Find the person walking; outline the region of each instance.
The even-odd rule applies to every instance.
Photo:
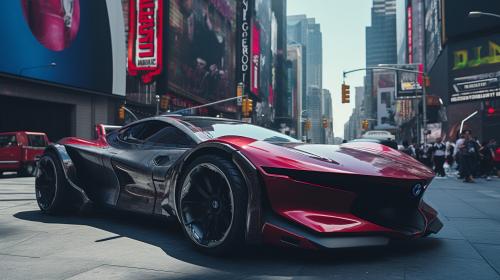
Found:
[[[462,174],[462,167],[461,165],[462,161],[461,156],[463,152],[462,149],[464,148],[465,134],[465,133],[461,132],[456,142],[453,157],[454,155],[455,161],[457,164],[458,177],[459,179],[463,179],[464,178]]]
[[[465,131],[463,144],[460,145],[461,175],[464,179],[464,182],[470,183],[474,183],[473,176],[476,169],[477,163],[479,159],[478,152],[479,154],[479,146],[476,141],[472,136],[472,132],[469,130]]]
[[[482,143],[482,145],[480,149],[481,163],[480,170],[482,178],[483,176],[487,181],[491,180],[490,176],[493,170],[494,164],[493,160],[495,156],[495,149],[496,145],[495,140],[494,141],[493,139],[488,142],[486,142]]]
[[[433,153],[434,170],[437,175],[441,177],[445,177],[446,176],[443,165],[444,165],[445,159],[446,145],[443,143],[441,138],[438,138],[432,147]]]

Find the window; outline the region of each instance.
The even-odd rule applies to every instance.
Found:
[[[17,140],[15,135],[11,134],[6,134],[8,135],[0,135],[0,148],[5,148],[10,147],[17,146]]]
[[[191,137],[177,128],[167,124],[164,128],[151,137],[146,140],[146,142],[154,146],[173,147],[192,147],[197,144]]]
[[[299,141],[291,137],[265,128],[245,123],[229,121],[227,120],[199,119],[190,119],[186,118],[185,123],[195,134],[202,134],[210,138],[215,138],[233,135],[246,137],[261,141],[273,142],[294,143]]]
[[[148,121],[146,122],[142,122],[138,124],[128,127],[124,129],[119,132],[119,139],[126,142],[131,143],[137,144],[142,143],[148,138],[152,136],[167,126],[167,124],[161,121]]]
[[[46,147],[47,145],[44,135],[31,135],[27,134],[28,138],[29,143],[28,143],[30,147]]]

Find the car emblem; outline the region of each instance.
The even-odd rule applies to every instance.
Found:
[[[421,184],[417,184],[412,188],[412,192],[413,196],[418,197],[422,192],[423,188]]]

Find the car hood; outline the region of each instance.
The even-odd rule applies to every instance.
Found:
[[[368,176],[387,177],[406,179],[422,179],[429,180],[434,177],[433,171],[411,157],[398,151],[383,145],[375,143],[348,143],[341,145],[326,145],[295,143],[268,143],[259,141],[248,144],[242,149],[243,153],[255,164],[262,167],[267,167],[293,169],[308,171],[330,172]]]

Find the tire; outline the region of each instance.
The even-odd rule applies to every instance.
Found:
[[[245,243],[245,227],[248,192],[242,175],[236,166],[231,161],[217,155],[204,155],[193,161],[183,172],[176,191],[176,203],[180,222],[184,232],[196,249],[211,255],[226,255],[236,252],[235,248],[242,247]]]
[[[35,182],[35,190],[37,203],[41,211],[48,214],[61,214],[66,213],[71,210],[72,202],[71,204],[72,199],[70,191],[70,187],[64,175],[61,162],[57,155],[55,153],[48,151],[40,158],[39,165],[39,172],[37,172],[37,176]]]
[[[18,177],[34,177],[36,174],[36,165],[33,163],[27,163],[22,166],[22,168],[16,173],[18,173]]]

